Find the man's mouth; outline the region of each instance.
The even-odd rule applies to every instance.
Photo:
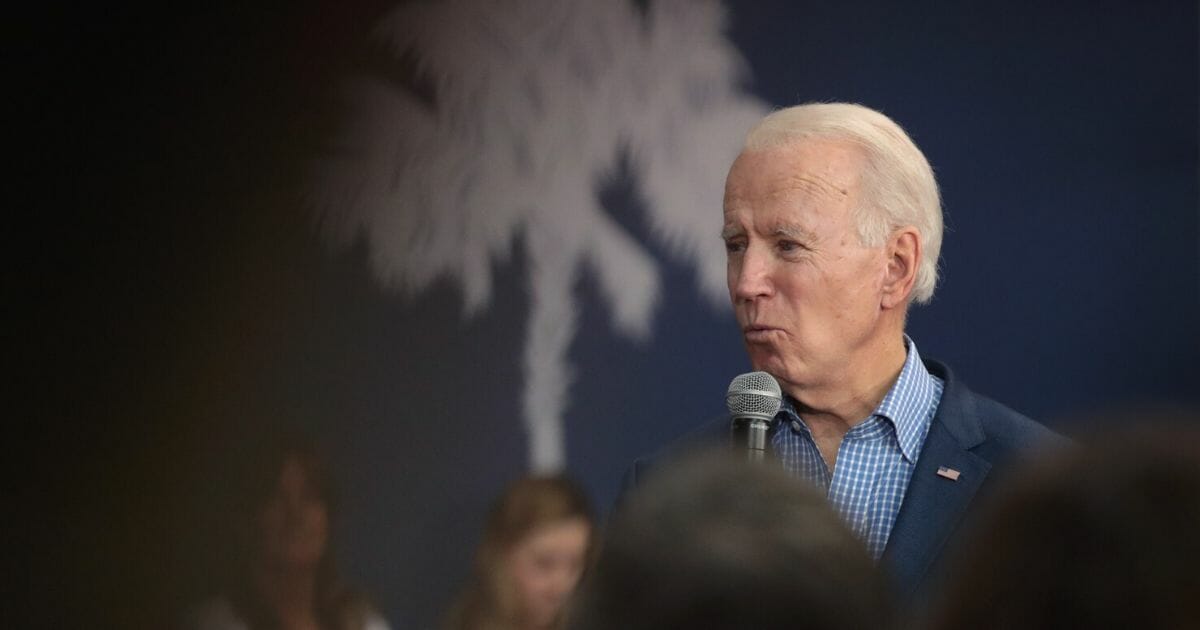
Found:
[[[756,342],[765,341],[778,332],[778,328],[762,325],[755,324],[743,326],[743,334],[746,340],[752,342]]]

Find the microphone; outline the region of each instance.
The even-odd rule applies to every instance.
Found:
[[[779,410],[782,403],[782,395],[780,386],[770,374],[760,371],[739,375],[732,380],[727,391],[726,404],[731,416],[731,441],[734,449],[745,449],[748,461],[757,462],[764,460],[766,450],[767,433],[771,421]]]

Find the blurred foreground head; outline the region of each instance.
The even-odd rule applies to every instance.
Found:
[[[1200,424],[1195,419],[1188,425],[1156,426],[1105,434],[1079,449],[1063,452],[1024,473],[996,501],[968,542],[951,573],[946,599],[933,624],[937,628],[1200,628]]]
[[[771,464],[754,465],[711,453],[664,469],[629,496],[613,519],[593,571],[584,586],[570,627],[576,630],[773,629],[801,629],[880,628],[890,619],[884,582],[862,544],[843,525],[820,492]]]

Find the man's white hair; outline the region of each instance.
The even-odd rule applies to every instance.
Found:
[[[939,193],[932,169],[925,157],[899,125],[881,113],[858,104],[840,103],[811,103],[779,110],[767,116],[748,133],[744,150],[755,151],[773,148],[812,138],[851,142],[865,150],[867,165],[862,173],[863,201],[854,211],[860,240],[866,246],[879,247],[894,230],[909,225],[919,231],[923,254],[917,270],[910,301],[925,303],[931,299],[937,280],[937,266],[943,231],[943,220]]]

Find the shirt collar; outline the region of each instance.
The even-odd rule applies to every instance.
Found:
[[[895,430],[899,446],[905,458],[911,462],[916,462],[929,418],[929,409],[937,395],[936,384],[922,362],[915,343],[905,334],[904,340],[907,351],[906,360],[898,378],[873,413],[891,422]]]

